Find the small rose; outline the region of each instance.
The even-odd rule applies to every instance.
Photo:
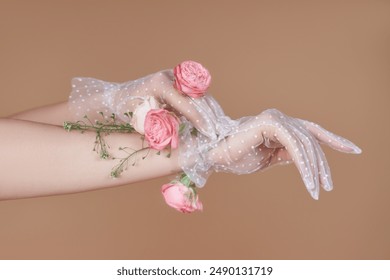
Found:
[[[142,103],[137,106],[133,113],[133,115],[130,123],[137,132],[143,135],[145,134],[145,127],[144,129],[145,120],[147,113],[152,109],[159,109],[160,105],[154,97],[148,95]]]
[[[189,60],[181,63],[174,68],[174,73],[175,79],[174,86],[176,89],[184,94],[194,98],[201,97],[205,94],[210,84],[211,80],[211,76],[206,68],[204,68],[201,64],[194,61]]]
[[[179,182],[171,182],[173,183],[166,184],[162,186],[162,193],[167,204],[177,210],[184,213],[191,213],[197,210],[203,210],[203,204],[199,201],[198,196],[192,188],[188,187],[183,184]]]
[[[162,150],[170,145],[172,149],[178,148],[178,136],[179,122],[176,116],[172,113],[164,109],[153,109],[148,111],[146,115],[144,126],[145,132],[145,137],[148,142],[150,147],[157,150]]]

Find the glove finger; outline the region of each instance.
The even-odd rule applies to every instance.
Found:
[[[319,141],[338,151],[346,153],[350,153],[359,154],[361,153],[361,149],[350,141],[327,130],[323,128],[317,124],[309,121],[304,120],[300,120]]]

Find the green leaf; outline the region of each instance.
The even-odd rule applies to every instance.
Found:
[[[185,185],[185,186],[190,187],[190,186],[192,182],[188,176],[184,173],[183,173],[180,178],[180,182]]]
[[[197,129],[195,128],[194,127],[191,131],[191,135],[195,137],[197,137],[198,133]]]
[[[71,131],[72,127],[72,126],[73,125],[68,122],[64,122],[63,126],[65,130],[70,131]]]
[[[179,126],[179,134],[183,134],[185,129],[186,125],[185,123],[181,123]]]

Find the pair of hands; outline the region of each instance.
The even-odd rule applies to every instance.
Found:
[[[308,121],[290,117],[275,109],[268,109],[256,116],[232,120],[226,116],[217,102],[210,95],[198,98],[191,98],[180,93],[173,87],[174,76],[171,68],[141,78],[137,80],[121,83],[110,83],[90,78],[76,79],[73,83],[86,83],[93,86],[85,86],[85,92],[75,92],[77,100],[72,108],[80,115],[87,113],[102,111],[122,116],[128,111],[134,111],[138,105],[151,96],[158,100],[162,104],[175,112],[190,127],[195,127],[200,133],[196,137],[188,133],[181,138],[181,162],[183,169],[198,186],[203,186],[208,176],[212,170],[242,174],[247,174],[279,164],[287,164],[293,162],[298,169],[308,191],[314,199],[318,199],[320,186],[329,191],[333,188],[329,166],[320,145],[325,144],[336,150],[347,153],[361,153],[360,149],[351,142],[326,130],[318,125]],[[80,102],[84,98],[90,100]],[[78,89],[83,88],[77,85]]]

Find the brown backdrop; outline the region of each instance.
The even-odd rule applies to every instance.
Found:
[[[78,194],[0,202],[0,258],[9,259],[284,259],[377,259],[390,257],[389,140],[390,1],[110,1],[8,1],[0,0],[0,43],[1,116],[43,105],[66,100],[70,90],[70,79],[75,76],[90,76],[110,81],[132,80],[159,70],[173,67],[183,60],[191,59],[203,63],[212,72],[213,82],[210,90],[231,117],[256,114],[268,108],[277,108],[289,115],[311,120],[353,141],[363,149],[363,155],[348,155],[324,148],[331,167],[335,188],[331,193],[321,192],[319,202],[310,198],[294,166],[277,167],[265,172],[242,176],[214,174],[200,193],[205,208],[203,213],[184,215],[166,206],[160,193],[160,186],[170,179],[165,178],[109,189]]]

